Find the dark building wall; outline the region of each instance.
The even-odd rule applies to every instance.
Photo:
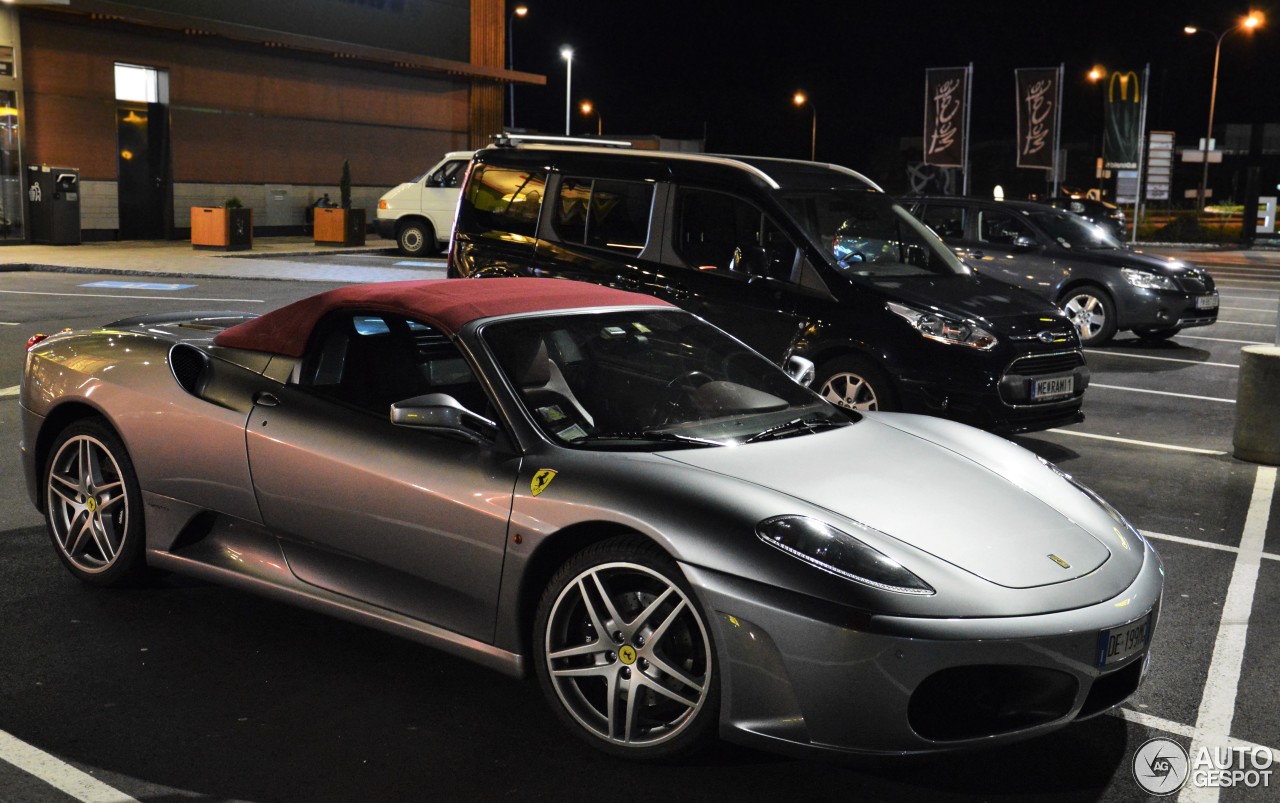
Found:
[[[351,160],[353,179],[360,184],[393,186],[446,152],[467,145],[470,82],[336,63],[313,57],[203,37],[88,23],[82,18],[59,19],[57,14],[27,14],[21,19],[27,117],[27,162],[78,165],[83,179],[113,180],[116,176],[116,136],[113,64],[119,61],[169,70],[174,182],[335,183],[344,159]]]

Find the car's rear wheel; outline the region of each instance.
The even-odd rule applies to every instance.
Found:
[[[1170,327],[1168,328],[1141,328],[1132,330],[1138,337],[1144,340],[1153,340],[1151,341],[1165,340],[1172,337],[1179,331],[1179,327]]]
[[[894,392],[886,375],[871,362],[859,356],[848,355],[825,362],[817,371],[813,387],[820,395],[838,406],[861,411],[885,411],[897,409]]]
[[[438,248],[433,227],[425,221],[411,221],[402,224],[399,228],[397,234],[397,246],[400,253],[409,256],[418,256],[434,254]]]
[[[667,759],[690,755],[714,738],[719,706],[718,671],[710,631],[690,588],[669,556],[643,538],[626,536],[591,545],[570,559],[550,581],[539,604],[534,635],[537,672],[545,694],[567,725],[590,743],[614,755],[638,759]]]
[[[1074,325],[1084,346],[1096,346],[1104,344],[1113,337],[1117,329],[1115,307],[1106,292],[1094,287],[1086,286],[1072,289],[1062,298],[1061,308]]]
[[[141,496],[131,460],[118,436],[102,420],[86,419],[69,425],[54,442],[45,471],[45,508],[47,528],[59,558],[76,577],[85,582],[110,586],[136,581],[145,573],[145,537]]]

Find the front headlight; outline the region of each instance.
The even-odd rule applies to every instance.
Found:
[[[1179,289],[1170,277],[1152,273],[1147,271],[1130,268],[1122,268],[1122,274],[1127,282],[1141,289],[1175,291]]]
[[[794,557],[832,574],[882,590],[917,595],[933,595],[934,589],[896,561],[853,537],[818,520],[798,515],[772,517],[757,524],[757,535],[764,542]]]
[[[925,338],[948,344],[961,345],[985,351],[992,349],[998,341],[995,336],[972,321],[958,319],[935,312],[927,312],[894,302],[889,302],[885,305],[890,311],[904,319]]]

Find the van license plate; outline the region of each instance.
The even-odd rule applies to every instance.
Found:
[[[1074,389],[1074,375],[1055,377],[1034,380],[1031,395],[1032,400],[1045,400],[1073,395]]]
[[[1121,662],[1145,649],[1149,640],[1151,615],[1149,614],[1140,620],[1100,632],[1098,642],[1097,666],[1103,667]]]

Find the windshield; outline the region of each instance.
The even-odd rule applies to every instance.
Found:
[[[849,424],[850,416],[795,382],[774,364],[701,320],[681,311],[623,310],[606,313],[584,313],[531,317],[488,324],[480,334],[531,418],[551,440],[570,447],[601,449],[661,449],[725,445],[802,434]]]
[[[969,269],[955,257],[937,236],[886,195],[863,188],[830,188],[822,190],[788,194],[781,199],[812,241],[831,257],[831,262],[847,275],[869,277],[937,276],[969,273]]]
[[[1030,218],[1058,244],[1067,248],[1102,249],[1118,249],[1123,247],[1121,243],[1105,229],[1074,214],[1058,211],[1047,210],[1027,213]]]

